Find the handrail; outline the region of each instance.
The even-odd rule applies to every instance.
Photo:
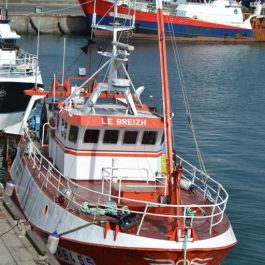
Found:
[[[167,181],[164,182],[160,180],[162,179],[166,179],[166,177],[161,173],[159,177],[157,176],[160,174],[155,174],[154,178],[150,180],[149,172],[148,169],[144,168],[135,168],[115,167],[103,167],[101,176],[103,181],[102,182],[102,193],[104,193],[104,186],[105,180],[109,185],[109,193],[108,191],[109,197],[110,195],[109,200],[111,200],[112,188],[112,182],[117,182],[119,183],[118,192],[118,197],[120,198],[121,191],[122,185],[122,181],[131,180],[133,179],[129,176],[125,176],[113,175],[113,171],[131,170],[134,171],[145,171],[146,173],[146,177],[142,176],[138,179],[144,182],[145,180],[147,184],[152,180],[156,182],[153,186],[149,185],[148,186],[149,188],[153,187],[167,189]],[[137,188],[137,187],[136,183],[135,185],[131,184],[132,186]],[[161,185],[157,185],[157,182],[160,182]],[[120,199],[118,199],[118,203],[120,203]],[[104,174],[106,173],[107,175]]]
[[[209,198],[209,204],[172,205],[125,198],[107,193],[94,190],[82,186],[78,184],[62,174],[47,158],[42,155],[40,151],[33,142],[28,134],[26,132],[25,137],[26,140],[24,144],[29,147],[27,151],[22,144],[21,150],[27,153],[28,157],[32,159],[33,166],[40,169],[38,177],[42,176],[43,181],[42,189],[47,185],[53,188],[57,194],[65,196],[67,191],[71,196],[71,204],[73,203],[76,207],[80,208],[81,204],[77,202],[74,198],[79,198],[83,202],[90,202],[97,204],[98,207],[104,207],[104,202],[109,201],[110,197],[114,201],[118,201],[122,200],[123,204],[136,203],[143,208],[143,211],[129,210],[129,212],[133,212],[142,216],[141,224],[143,223],[146,216],[154,216],[164,218],[182,218],[184,221],[184,225],[186,220],[192,220],[193,224],[195,220],[205,219],[209,219],[209,234],[211,234],[213,228],[221,222],[224,216],[224,213],[228,199],[228,194],[221,184],[214,180],[208,175],[204,173],[177,155],[177,157],[181,162],[183,166],[183,172],[184,170],[183,178],[190,180],[197,188],[201,194],[206,194],[206,190],[210,190],[211,194]],[[163,214],[151,212],[145,212],[146,207],[153,207],[181,208],[181,215],[171,214]],[[200,208],[205,210],[204,215],[187,216],[187,208]],[[91,197],[89,194],[94,194],[95,200],[91,202]],[[86,197],[82,196],[82,189],[84,194],[88,194]],[[196,175],[196,173],[201,175],[201,178]],[[104,168],[105,171],[108,168]]]
[[[37,72],[39,74],[40,72],[37,66],[37,62],[38,60],[37,56],[26,52],[22,50],[19,50],[17,55],[13,58],[6,58],[0,59],[0,76],[9,76],[7,77],[20,75],[24,76],[33,75]]]

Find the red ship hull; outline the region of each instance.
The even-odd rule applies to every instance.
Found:
[[[165,30],[169,37],[170,34],[174,33],[174,36],[180,40],[189,40],[212,41],[262,41],[264,40],[262,32],[258,29],[252,29],[241,27],[203,21],[198,19],[168,15],[164,15],[165,26]],[[135,10],[135,31],[133,35],[134,38],[149,39],[157,39],[157,24],[156,13]],[[113,12],[112,3],[102,0],[97,0],[94,7],[94,1],[88,2],[84,0],[79,0],[81,6],[88,20],[88,25],[91,26],[92,22],[92,18],[95,8],[96,18],[96,22],[100,21],[104,24],[112,23],[113,19],[109,12]],[[129,11],[127,7],[119,6],[118,8],[118,12],[125,15],[129,13],[132,15],[134,14],[133,9]],[[107,36],[110,32],[102,31],[95,34]]]

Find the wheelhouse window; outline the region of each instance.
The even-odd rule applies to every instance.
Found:
[[[64,120],[61,120],[61,135],[63,138],[64,134]]]
[[[117,143],[119,134],[119,131],[117,130],[105,130],[103,141],[103,143],[110,143],[114,144]]]
[[[157,136],[157,132],[155,131],[144,131],[143,137],[142,140],[142,144],[145,145],[154,145],[156,142]]]
[[[68,123],[64,122],[64,139],[66,139],[68,127]]]
[[[62,119],[61,126],[61,135],[65,140],[66,138],[68,126],[68,124],[63,120]]]
[[[60,121],[59,115],[56,114],[55,118],[56,116],[56,127],[57,133],[59,131],[59,127]]]
[[[75,143],[77,142],[78,134],[78,127],[76,126],[71,125],[70,128],[69,133],[68,140]]]
[[[161,145],[164,144],[164,139],[165,141],[164,137],[164,133],[163,132],[161,139]]]
[[[98,142],[99,134],[99,130],[95,130],[87,129],[85,132],[83,142],[86,143],[96,143]]]
[[[136,144],[138,133],[137,131],[125,131],[123,141],[124,144]]]

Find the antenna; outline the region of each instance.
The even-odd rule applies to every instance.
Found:
[[[40,31],[40,18],[39,16],[38,24],[38,28],[37,43],[37,58],[36,62],[35,77],[35,88],[37,88],[37,82],[38,80],[37,79],[39,70],[38,72],[38,70],[39,64],[38,66],[39,58],[39,47]]]
[[[62,85],[64,82],[64,78],[65,64],[65,57],[66,43],[66,38],[64,38],[63,54],[63,58],[62,73],[62,83],[61,81]]]

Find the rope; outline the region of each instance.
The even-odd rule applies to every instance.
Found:
[[[187,216],[190,217],[191,217],[190,224],[191,228],[192,226],[194,217],[197,211],[196,210],[192,210],[192,208],[191,207],[187,207],[186,212]]]
[[[17,226],[18,226],[19,223],[16,224],[6,231],[1,234],[0,233],[0,238],[4,236],[4,235],[8,233],[12,230]]]
[[[186,88],[184,80],[182,68],[180,62],[180,58],[177,44],[176,40],[176,36],[174,34],[173,25],[171,21],[168,21],[168,18],[166,17],[168,25],[169,25],[169,30],[171,38],[172,41],[171,41],[174,54],[175,61],[177,66],[177,72],[179,77],[181,90],[182,92],[185,107],[187,116],[188,124],[191,130],[197,154],[198,160],[200,167],[201,170],[206,174],[207,174],[204,162],[200,151],[195,132],[192,119],[191,111],[190,107]]]
[[[130,212],[127,205],[125,205],[121,208],[118,208],[117,204],[115,202],[109,201],[111,202],[107,202],[102,205],[105,208],[101,208],[99,207],[100,205],[96,203],[84,202],[80,207],[80,211],[88,214],[101,215],[101,216],[106,215],[118,216],[120,213],[124,214],[125,212],[128,213]]]

